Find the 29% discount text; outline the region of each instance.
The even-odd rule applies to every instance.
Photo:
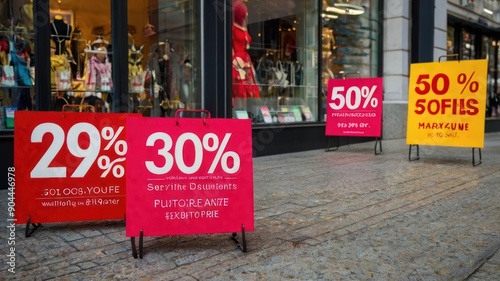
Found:
[[[349,135],[378,136],[380,131],[381,115],[382,78],[354,78],[352,79],[340,79],[330,80],[328,89],[327,106],[327,135],[330,131],[334,135]],[[332,132],[333,127],[337,127],[336,132]]]
[[[36,222],[60,222],[123,218],[125,207],[126,177],[125,164],[128,151],[125,122],[128,115],[119,114],[70,113],[52,112],[20,112],[16,114],[15,149],[14,155],[17,177],[19,174],[19,190],[17,198],[22,207],[16,214],[21,223],[29,217]]]
[[[31,178],[68,178],[68,168],[72,168],[72,172],[69,178],[85,178],[97,161],[98,168],[103,171],[98,172],[100,178],[106,178],[110,172],[116,178],[122,178],[125,174],[125,167],[120,163],[126,160],[125,156],[127,152],[127,144],[125,140],[118,140],[119,137],[125,138],[122,134],[125,126],[119,126],[117,130],[109,126],[98,130],[95,125],[88,123],[83,122],[72,125],[66,133],[60,125],[53,123],[43,123],[35,127],[31,135],[31,144],[41,143],[47,140],[44,136],[49,134],[52,140],[48,148],[32,169],[30,173]],[[57,156],[66,150],[73,157],[82,160],[75,166],[76,161],[70,161],[71,157],[66,157],[68,164],[62,165],[65,161],[55,161]],[[115,159],[111,160],[112,155],[100,155],[102,146],[104,153],[115,155]],[[53,164],[57,162],[62,164]]]

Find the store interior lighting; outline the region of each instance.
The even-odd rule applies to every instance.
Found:
[[[493,11],[490,10],[486,8],[483,8],[483,11],[488,14],[493,15]]]
[[[321,14],[322,18],[331,19],[336,19],[339,17],[336,15],[327,13],[323,13]]]
[[[334,6],[328,6],[325,11],[332,12],[337,14],[346,15],[360,15],[364,13],[365,12],[364,7],[359,5],[347,3],[335,3]]]

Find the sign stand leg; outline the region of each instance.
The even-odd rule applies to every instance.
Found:
[[[136,260],[139,257],[141,260],[143,257],[143,232],[141,229],[139,239],[139,255],[138,257],[137,250],[135,241],[135,237],[131,237],[132,255]]]
[[[478,148],[479,156],[479,161],[477,162],[475,162],[475,148],[472,148],[472,162],[473,166],[477,166],[481,164],[482,163],[482,159],[481,148]]]
[[[238,248],[242,250],[242,252],[246,253],[247,251],[247,247],[245,233],[245,229],[243,224],[242,226],[242,241],[241,245],[237,239],[236,240],[237,233],[233,233],[231,239],[236,243]]]
[[[411,144],[409,147],[409,161],[419,160],[420,159],[419,154],[419,145],[415,145]],[[416,148],[416,157],[414,158],[411,157],[412,149],[413,146],[417,147]]]
[[[135,237],[131,237],[131,241],[132,253],[133,258],[137,259],[138,258],[137,253],[137,251],[135,241]]]
[[[328,136],[328,141],[327,146],[325,151],[327,152],[330,151],[334,151],[338,150],[338,149],[340,145],[340,139],[341,138],[337,137],[337,146],[332,148],[331,150],[330,148],[330,144],[332,138],[333,138],[331,135],[329,138]]]
[[[31,218],[32,217],[28,216],[27,223],[26,222],[25,237],[27,238],[31,236],[36,230],[37,228],[41,227],[41,224],[37,223],[32,223],[33,228],[30,232],[30,222]]]
[[[374,149],[375,155],[379,155],[382,151],[382,145],[381,138],[377,137],[375,142],[375,146]],[[377,151],[377,144],[379,144],[379,151]]]

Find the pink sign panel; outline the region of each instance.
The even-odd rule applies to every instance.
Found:
[[[330,79],[328,85],[328,94],[326,102],[327,111],[326,122],[326,136],[349,136],[372,137],[381,137],[382,113],[382,99],[383,85],[382,78],[350,78],[348,79]]]
[[[127,118],[127,142],[129,149],[127,154],[126,229],[126,237],[138,237],[143,230],[143,236],[154,236],[240,232],[243,225],[246,231],[254,231],[253,176],[251,125],[250,119],[152,118]]]

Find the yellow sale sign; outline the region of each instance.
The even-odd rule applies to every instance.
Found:
[[[467,61],[456,61],[425,63],[412,64],[410,70],[407,130],[407,144],[415,144],[480,148],[484,147],[484,136],[487,78],[487,60],[469,60]]]

